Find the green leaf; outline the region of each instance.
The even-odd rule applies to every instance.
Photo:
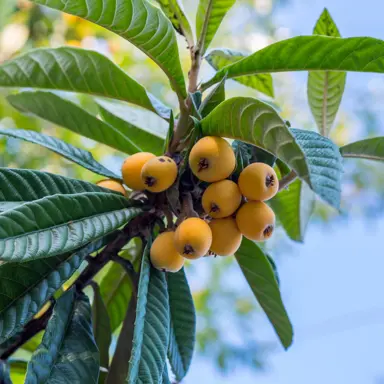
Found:
[[[25,202],[37,200],[49,196],[57,194],[74,194],[87,192],[104,193],[108,193],[108,190],[100,187],[94,184],[79,180],[65,177],[45,172],[23,169],[0,168],[0,202]],[[109,193],[115,194],[111,190]]]
[[[171,144],[173,139],[175,122],[173,114],[173,112],[171,112],[167,134],[166,139],[163,146],[163,153],[167,153],[168,151],[168,149]]]
[[[169,378],[168,369],[166,364],[164,367],[162,379],[163,380],[162,383],[165,384],[171,384],[171,382]]]
[[[196,336],[196,318],[194,305],[192,295],[183,269],[176,273],[167,273],[167,278],[169,299],[171,323],[170,336],[168,351],[168,358],[173,372],[177,381],[180,382],[186,375],[190,366],[193,354]]]
[[[313,212],[315,205],[315,196],[314,194],[307,184],[298,179],[289,185],[287,189],[282,190],[273,198],[269,202],[279,221],[285,230],[287,234],[292,240],[301,242],[303,241],[309,220]]]
[[[42,343],[38,349],[32,356],[31,360],[28,365],[26,383],[70,383],[93,383],[97,382],[99,371],[99,355],[92,331],[91,309],[88,298],[82,293],[77,293],[74,287],[66,292],[58,299],[44,335]]]
[[[212,110],[222,103],[225,99],[225,82],[226,78],[224,77],[220,82],[220,83],[216,85],[203,101],[199,109],[200,114],[203,118],[207,116]]]
[[[109,365],[109,348],[111,343],[112,337],[110,323],[108,314],[107,309],[100,292],[100,287],[96,283],[92,284],[94,292],[94,299],[92,305],[92,321],[94,338],[99,351],[100,357],[100,367],[103,368],[108,369]],[[106,373],[104,371],[100,371],[99,380],[100,384],[104,383],[106,377]]]
[[[56,138],[43,134],[34,131],[18,129],[12,129],[0,128],[0,134],[6,136],[23,140],[40,145],[62,156],[67,159],[72,161],[93,172],[113,179],[121,179],[121,178],[103,166],[95,160],[90,152],[83,150]]]
[[[130,384],[142,384],[157,383],[161,382],[166,359],[169,336],[170,319],[169,310],[169,301],[165,274],[151,267],[149,259],[149,254],[150,244],[148,244],[143,254],[138,291],[138,296],[132,354],[130,362],[127,382]]]
[[[222,69],[228,65],[232,64],[248,56],[248,55],[241,52],[236,51],[228,49],[214,49],[207,54],[205,58],[212,67],[217,71]],[[254,89],[271,97],[274,97],[273,80],[271,74],[257,74],[251,75],[238,77],[234,79],[236,81],[246,86]]]
[[[0,29],[2,29],[8,24],[9,20],[9,19],[16,10],[17,5],[17,1],[15,0],[2,0],[1,2],[0,23]]]
[[[10,376],[13,384],[24,384],[24,381],[27,368],[27,362],[22,360],[13,360],[11,361],[10,362]]]
[[[360,158],[379,161],[384,161],[384,137],[379,137],[371,138],[363,140],[348,144],[340,148],[340,152],[344,158]]]
[[[283,346],[287,349],[292,344],[293,336],[293,329],[282,300],[277,281],[272,267],[268,259],[261,249],[253,242],[244,237],[241,246],[236,253],[236,258],[246,279],[259,303],[263,309],[274,328]]]
[[[41,91],[30,92],[28,91],[6,97],[10,104],[22,112],[27,113],[31,113],[48,121],[66,128],[74,132],[101,143],[126,153],[135,153],[140,151],[140,148],[133,142],[120,130],[104,122],[91,114],[76,104],[55,94],[49,92]]]
[[[101,116],[106,122],[118,130],[127,137],[138,148],[129,152],[131,154],[141,151],[147,151],[159,155],[163,153],[162,149],[169,124],[152,113],[146,111],[123,103],[97,99],[96,101],[98,105]]]
[[[86,244],[91,241],[107,234],[118,228],[140,213],[140,209],[131,207],[129,202],[125,197],[116,194],[87,192],[73,195],[56,195],[43,198],[32,202],[28,202],[13,209],[0,214],[0,260],[7,261],[25,261],[44,258],[57,255],[74,250]]]
[[[278,42],[256,52],[245,58],[218,71],[212,79],[202,85],[202,89],[206,89],[223,78],[227,74],[228,78],[234,78],[246,75],[261,73],[296,71],[347,71],[384,73],[384,41],[369,37],[340,38],[314,35],[312,36],[298,36]]]
[[[196,27],[197,37],[199,41],[200,45],[200,53],[203,54],[209,46],[226,14],[234,4],[235,4],[236,0],[200,0],[197,12],[196,19]]]
[[[176,37],[171,23],[159,9],[148,2],[144,0],[125,0],[123,6],[118,0],[105,0],[101,2],[95,1],[90,2],[74,0],[67,0],[64,2],[60,0],[33,0],[34,3],[40,4],[72,14],[93,22],[119,35],[132,43],[146,54],[160,66],[167,75],[171,83],[172,87],[180,96],[185,98],[186,94],[184,78],[180,63]]]
[[[165,14],[170,20],[173,26],[177,32],[185,37],[189,45],[193,46],[194,43],[193,34],[190,24],[187,17],[184,12],[181,5],[178,0],[156,0],[160,5]]]
[[[331,129],[340,105],[346,82],[346,72],[324,71],[308,72],[308,79],[307,94],[310,107],[320,132],[324,136],[328,136]],[[340,34],[332,18],[327,9],[324,9],[314,28],[313,35],[323,35],[327,36],[340,37]]]
[[[0,343],[2,343],[11,337],[23,327],[40,309],[44,304],[79,267],[82,262],[87,255],[101,248],[105,243],[105,239],[101,239],[96,241],[77,251],[72,254],[63,254],[59,256],[47,258],[40,260],[34,260],[21,263],[12,263],[6,262],[0,265]]]
[[[10,376],[10,368],[6,361],[0,360],[0,383],[5,384],[12,384],[12,382]]]
[[[303,151],[296,142],[294,137],[287,127],[285,123],[271,106],[258,100],[244,97],[237,97],[226,100],[222,103],[201,121],[203,134],[226,137],[243,141],[257,146],[280,158],[292,167],[300,177],[304,179],[311,185],[308,167]]]
[[[343,171],[342,160],[337,146],[329,139],[320,135],[316,132],[298,129],[290,129],[297,142],[305,153],[310,173],[311,189],[325,201],[336,209],[339,209],[341,197],[341,179]]]
[[[155,112],[165,118],[169,117],[170,109],[164,105],[152,95],[147,92],[144,87],[131,78],[120,68],[103,55],[93,51],[67,47],[61,47],[52,49],[35,49],[6,62],[0,65],[0,87],[23,87],[77,92],[127,101]]]

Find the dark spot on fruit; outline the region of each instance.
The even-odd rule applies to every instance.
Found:
[[[214,203],[211,203],[211,207],[210,212],[211,212],[215,213],[220,211],[220,210],[219,206]]]
[[[165,159],[164,158],[159,158],[159,162],[163,162],[161,163],[165,162]]]
[[[275,179],[274,175],[270,174],[266,176],[265,184],[267,188],[272,187],[275,185]]]
[[[144,181],[145,185],[146,185],[150,187],[154,186],[156,183],[156,179],[154,177],[148,176],[146,177],[145,178],[145,183]]]
[[[192,246],[188,244],[187,243],[184,247],[183,254],[190,255],[194,253],[194,250]]]
[[[170,164],[172,162],[171,159],[167,159],[167,160]]]
[[[269,238],[272,234],[274,228],[273,225],[269,225],[264,229],[263,234],[265,238]]]
[[[198,172],[199,172],[203,170],[208,168],[209,167],[209,163],[207,159],[205,158],[201,158],[198,164],[199,167]]]

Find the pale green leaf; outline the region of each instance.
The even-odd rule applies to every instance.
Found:
[[[71,288],[58,299],[51,318],[48,323],[43,339],[42,343],[36,352],[32,356],[27,369],[26,384],[32,384],[55,383],[66,383],[70,384],[79,383],[96,383],[99,375],[99,353],[94,339],[92,330],[91,309],[87,296],[83,293],[78,293],[75,288]]]
[[[236,51],[228,49],[214,49],[207,54],[205,58],[212,67],[216,70],[220,70],[227,66],[244,58],[249,55]],[[234,80],[244,85],[254,89],[271,97],[274,97],[273,80],[271,74],[256,74],[246,76],[236,77]]]
[[[100,114],[105,122],[117,129],[128,138],[138,148],[142,151],[150,152],[159,155],[163,153],[162,150],[168,127],[167,122],[152,113],[123,103],[97,99],[96,101],[99,107]],[[131,155],[136,152],[130,151]]]
[[[87,255],[99,249],[105,245],[106,239],[100,239],[73,253],[64,254],[54,257],[47,258],[40,260],[34,260],[21,263],[11,263],[7,262],[0,265],[0,292],[2,293],[0,297],[0,343],[3,343],[21,329],[41,308],[44,304],[72,275],[80,266],[81,263]]]
[[[363,140],[348,144],[340,148],[340,151],[343,157],[348,158],[360,158],[379,161],[384,161],[384,137],[376,137]]]
[[[85,150],[78,148],[59,139],[43,134],[34,131],[18,129],[8,129],[0,127],[0,135],[2,135],[27,141],[44,147],[51,150],[67,159],[72,161],[93,172],[113,179],[119,179],[121,178],[103,166],[94,159],[91,153]]]
[[[262,307],[265,313],[272,324],[281,342],[285,349],[289,348],[292,343],[293,337],[293,329],[282,300],[277,280],[276,280],[274,271],[267,257],[261,249],[253,242],[244,237],[241,246],[235,255],[245,277],[261,307]]]
[[[365,72],[384,73],[384,41],[369,37],[342,38],[312,35],[314,36],[300,36],[281,41],[268,46],[235,63],[228,66],[217,72],[214,77],[201,87],[205,89],[219,81],[227,74],[228,78],[234,78],[246,75],[262,73],[297,71],[346,71]]]
[[[25,261],[53,256],[72,251],[86,244],[91,241],[107,234],[118,228],[140,213],[140,209],[131,207],[131,203],[123,196],[110,193],[103,193],[87,192],[73,195],[54,195],[23,204],[13,209],[0,214],[0,260],[7,261]]]
[[[25,381],[24,381],[26,373],[27,367],[27,362],[22,360],[13,360],[11,361],[10,362],[10,376],[13,384],[24,384]]]
[[[205,98],[202,103],[199,109],[200,114],[203,118],[207,116],[212,110],[222,103],[225,99],[225,78],[223,78],[211,91]]]
[[[322,71],[308,73],[308,83],[307,90],[308,100],[311,110],[321,134],[325,136],[328,136],[339,108],[344,90],[346,81],[346,72]],[[328,36],[341,37],[337,27],[327,9],[324,9],[315,26],[313,33],[315,35],[323,35]]]
[[[77,92],[127,101],[153,111],[165,118],[169,117],[170,109],[164,105],[152,95],[147,92],[144,87],[131,78],[120,68],[103,55],[93,51],[69,47],[59,47],[61,48],[39,49],[32,50],[0,65],[0,87],[23,87]]]
[[[200,45],[200,52],[202,55],[206,51],[215,35],[220,25],[226,14],[234,4],[235,4],[236,0],[200,0],[197,12],[196,19],[196,27],[197,37],[199,41]]]
[[[45,5],[51,8],[57,9],[67,13],[75,15],[100,25],[119,35],[129,41],[141,50],[157,63],[167,75],[170,80],[173,89],[182,97],[186,97],[185,82],[180,62],[176,38],[171,22],[165,16],[162,11],[145,0],[125,0],[123,4],[117,0],[90,1],[67,0],[64,2],[61,0],[33,0],[34,3]]]
[[[173,372],[178,383],[186,376],[192,360],[196,336],[196,318],[194,305],[192,296],[187,279],[185,275],[184,268],[176,273],[167,273],[167,277],[171,322],[170,337],[168,351],[168,358]]]
[[[278,221],[280,222],[287,234],[292,240],[302,242],[304,238],[309,220],[313,212],[315,205],[315,196],[312,190],[308,186],[307,184],[298,179],[297,179],[285,189],[281,190],[278,194],[269,201],[271,207],[276,215]]]
[[[150,243],[146,248],[143,255],[138,290],[138,299],[136,313],[135,327],[133,341],[133,346],[127,381],[130,384],[155,384],[161,382],[164,368],[166,361],[167,349],[169,338],[170,317],[169,310],[169,302],[166,278],[164,273],[155,269],[150,265],[149,256]]]

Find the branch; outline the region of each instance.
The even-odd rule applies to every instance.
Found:
[[[291,170],[290,173],[289,173],[282,178],[279,182],[279,191],[280,191],[288,187],[288,185],[295,181],[297,177],[297,173],[293,170]]]

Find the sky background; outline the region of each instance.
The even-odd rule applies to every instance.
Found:
[[[279,347],[272,329],[267,320],[262,314],[255,324],[255,334],[262,335],[264,339],[277,347],[268,355],[265,371],[255,372],[241,366],[224,376],[217,372],[215,367],[201,358],[195,358],[185,383],[213,383],[304,384],[337,384],[341,383],[356,384],[384,384],[384,281],[381,276],[384,266],[382,243],[384,236],[384,218],[382,214],[376,214],[368,221],[351,217],[347,220],[336,221],[326,226],[310,225],[304,245],[293,244],[286,256],[282,254],[277,261],[281,282],[282,295],[295,330],[295,340],[291,348],[286,352]],[[355,0],[291,0],[288,5],[279,9],[275,18],[276,25],[291,36],[302,34],[311,34],[314,24],[325,6],[327,7],[336,22],[343,37],[368,36],[384,39],[383,17],[384,5],[381,0],[367,0],[363,2]],[[373,74],[359,74],[349,73],[341,109],[355,108],[357,92],[372,90],[383,93],[384,87],[384,78]],[[306,74],[294,74],[301,87],[297,88],[298,97],[304,97]],[[360,204],[371,204],[367,200]],[[381,132],[384,136],[384,126]],[[240,271],[237,278],[241,278]]]

